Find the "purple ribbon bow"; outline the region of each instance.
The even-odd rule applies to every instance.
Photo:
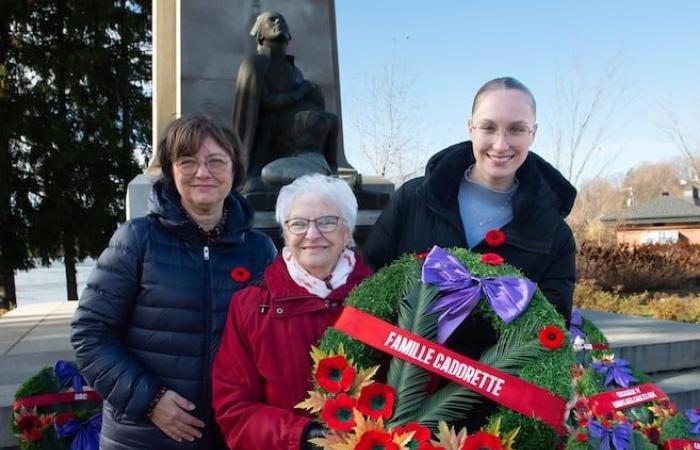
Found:
[[[613,380],[618,386],[627,388],[631,382],[637,383],[638,381],[632,374],[628,362],[623,359],[618,359],[611,362],[591,363],[591,367],[597,372],[601,374],[606,374],[604,382],[605,386],[609,386]]]
[[[66,361],[58,360],[54,367],[54,372],[60,381],[62,387],[65,388],[71,385],[75,392],[83,392],[83,388],[86,383],[82,376],[74,365]]]
[[[610,445],[611,441],[615,450],[627,450],[629,445],[632,434],[632,427],[630,423],[620,423],[609,429],[605,427],[600,423],[594,419],[589,421],[588,426],[590,435],[600,440],[599,450],[610,450]]]
[[[72,418],[62,425],[55,425],[56,432],[59,438],[62,439],[73,437],[70,446],[70,450],[99,450],[99,441],[102,418],[102,414],[97,414],[81,424],[79,420]]]
[[[582,326],[582,316],[578,310],[573,310],[571,316],[570,325],[569,329],[570,333],[570,339],[572,343],[575,341],[576,337],[579,337],[585,341],[586,337],[585,333],[579,328]]]
[[[434,246],[425,260],[422,271],[422,283],[437,285],[440,292],[445,294],[431,306],[429,312],[444,311],[438,319],[438,342],[442,344],[468,316],[480,300],[483,293],[487,298],[491,307],[504,322],[509,324],[521,314],[528,305],[536,289],[536,284],[524,278],[512,277],[493,277],[481,278],[474,276],[461,264],[459,260],[438,246]]]
[[[696,409],[688,409],[684,412],[686,417],[693,425],[689,433],[696,434],[700,434],[700,408]]]

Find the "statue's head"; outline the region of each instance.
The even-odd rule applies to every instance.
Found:
[[[266,11],[259,14],[250,32],[250,35],[255,37],[259,46],[263,44],[264,41],[287,42],[291,41],[291,35],[285,19],[280,13],[273,11]]]

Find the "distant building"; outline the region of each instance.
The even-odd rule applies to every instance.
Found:
[[[700,197],[697,187],[692,186],[684,191],[684,198],[671,197],[667,194],[661,195],[649,201],[634,205],[616,214],[605,215],[601,220],[605,225],[615,227],[616,231],[617,242],[632,245],[657,244],[674,244],[679,243],[700,244]]]

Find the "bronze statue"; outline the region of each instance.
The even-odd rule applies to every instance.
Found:
[[[323,94],[319,86],[305,79],[302,73],[294,64],[294,57],[285,53],[291,37],[287,24],[283,16],[276,12],[265,11],[259,15],[250,33],[257,41],[257,54],[248,57],[241,63],[236,81],[233,126],[238,131],[243,144],[243,160],[248,172],[248,180],[244,192],[260,192],[276,190],[278,186],[285,184],[306,173],[317,172],[327,174],[337,174],[337,153],[338,119],[334,114],[325,111]]]

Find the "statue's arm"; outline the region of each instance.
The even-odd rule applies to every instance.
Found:
[[[307,81],[303,81],[295,90],[283,93],[269,93],[266,86],[263,85],[261,103],[261,108],[263,112],[274,111],[291,106],[303,100],[307,95],[313,91],[314,85]]]

